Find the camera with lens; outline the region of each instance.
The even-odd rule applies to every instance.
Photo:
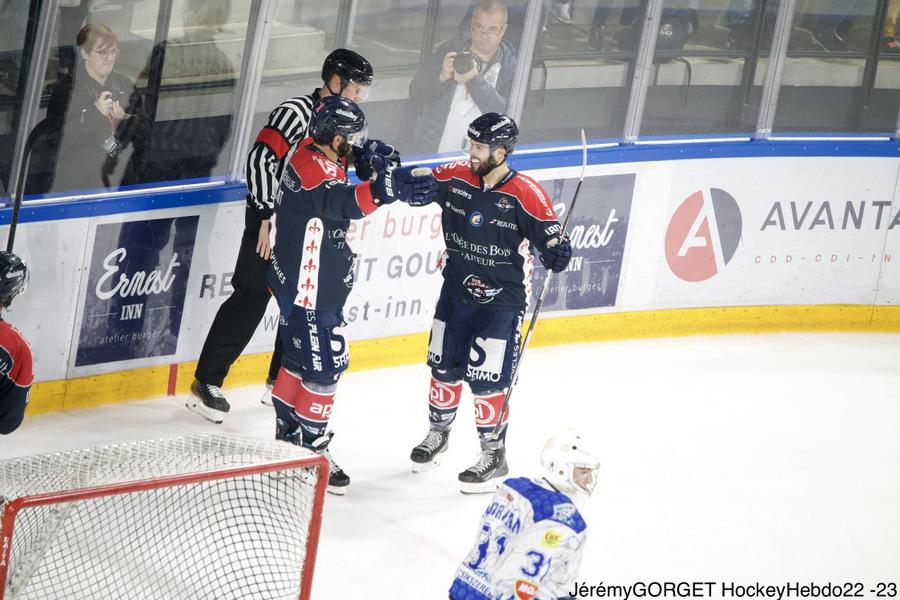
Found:
[[[461,75],[467,73],[472,70],[473,67],[476,67],[480,73],[483,63],[483,62],[475,53],[465,51],[459,53],[454,57],[452,65],[455,72]]]

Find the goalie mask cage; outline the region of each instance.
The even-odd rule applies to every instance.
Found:
[[[212,435],[193,436],[119,444],[0,461],[0,600],[111,599],[308,600],[328,475],[327,459],[288,443]]]

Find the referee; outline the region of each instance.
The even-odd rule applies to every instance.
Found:
[[[245,348],[263,317],[270,298],[265,276],[272,249],[269,236],[270,222],[274,209],[273,198],[292,150],[306,136],[312,108],[320,98],[331,95],[341,95],[355,102],[365,100],[373,80],[373,67],[364,57],[349,49],[336,49],[325,58],[322,71],[323,85],[310,94],[287,99],[270,113],[267,123],[259,133],[248,155],[246,170],[249,193],[246,198],[245,225],[232,280],[233,293],[220,307],[208,333],[199,359],[187,404],[188,408],[215,423],[221,423],[231,408],[220,389],[231,366]],[[262,401],[270,405],[270,391],[281,364],[283,350],[280,336],[276,336],[274,350],[266,383],[268,390]]]

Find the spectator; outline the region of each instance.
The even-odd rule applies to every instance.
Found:
[[[108,26],[97,23],[89,23],[80,30],[76,39],[80,59],[73,76],[63,74],[51,97],[48,109],[48,118],[59,136],[56,171],[52,188],[54,191],[106,187],[101,173],[108,154],[117,152],[122,148],[114,134],[121,123],[137,112],[129,103],[134,87],[133,82],[126,76],[114,70],[119,53],[117,36]]]
[[[460,39],[444,41],[426,62],[421,65],[410,85],[410,101],[419,113],[414,136],[416,150],[422,152],[449,152],[462,150],[466,139],[466,128],[470,122],[485,112],[502,112],[506,110],[517,58],[515,48],[503,38],[507,28],[508,13],[505,5],[498,0],[481,0],[474,10],[469,34]]]
[[[515,48],[519,48],[524,27],[524,23],[527,11],[527,0],[503,0],[507,9],[507,30],[503,37],[507,41]],[[471,23],[474,12],[481,0],[471,0],[466,13],[458,26],[459,39],[470,36]],[[559,0],[543,0],[546,2],[556,2]]]

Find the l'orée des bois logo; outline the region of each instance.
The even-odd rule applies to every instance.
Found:
[[[685,281],[696,282],[707,280],[721,271],[733,258],[742,235],[742,217],[738,204],[732,196],[723,190],[715,188],[706,188],[692,193],[678,206],[670,220],[665,236],[665,253],[667,262],[673,274]]]

